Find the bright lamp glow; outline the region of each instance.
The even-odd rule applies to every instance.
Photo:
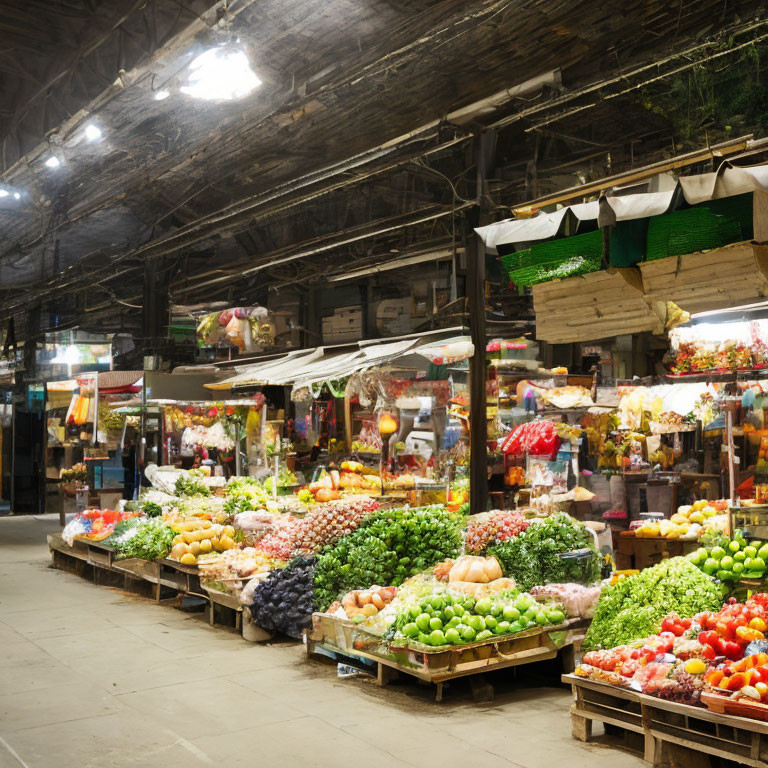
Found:
[[[156,92],[153,98],[158,101],[162,101],[170,96],[170,91],[166,89],[163,89]]]
[[[103,134],[101,129],[96,125],[91,123],[86,126],[85,130],[85,134],[86,138],[90,141],[95,141],[101,138]]]
[[[0,198],[4,198],[8,196],[9,196],[10,193],[6,190],[4,189],[0,189]]]
[[[18,192],[15,192],[13,195],[14,199],[19,200],[21,196],[22,195]]]
[[[45,166],[51,169],[57,169],[61,164],[60,158],[53,156],[48,158],[45,162]]]
[[[263,82],[252,70],[246,54],[242,50],[230,51],[220,47],[210,49],[196,57],[189,66],[189,83],[179,89],[184,93],[195,98],[221,101],[238,99],[247,95]]]

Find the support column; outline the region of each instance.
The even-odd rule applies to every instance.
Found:
[[[169,321],[169,273],[167,269],[163,269],[163,261],[159,259],[149,259],[145,261],[142,319],[142,351],[144,356],[162,355],[165,344],[165,329]]]
[[[466,246],[467,258],[467,287],[469,320],[474,353],[470,361],[470,514],[476,514],[486,511],[488,499],[487,424],[486,415],[486,384],[487,378],[486,355],[485,278],[485,258],[484,247],[475,233],[471,231],[467,238]]]
[[[475,233],[474,228],[483,223],[490,203],[488,192],[487,176],[492,167],[495,153],[496,135],[492,130],[477,135],[474,146],[474,156],[477,170],[476,179],[478,205],[470,210],[467,217],[469,228],[466,239],[467,255],[467,291],[469,320],[474,353],[470,361],[470,514],[476,514],[486,511],[488,502],[487,414],[486,317],[485,301],[486,283],[486,265],[484,245]]]

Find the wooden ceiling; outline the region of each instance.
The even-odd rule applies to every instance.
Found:
[[[431,125],[456,109],[551,70],[562,71],[562,87],[523,94],[481,121],[508,120],[498,140],[512,177],[504,180],[509,201],[529,190],[528,160],[540,150],[538,134],[564,143],[561,152],[542,159],[557,172],[563,155],[607,154],[613,146],[645,141],[650,151],[662,151],[665,121],[636,109],[636,100],[619,97],[623,74],[734,30],[765,34],[759,3],[735,0],[626,1],[478,0],[231,0],[227,3],[208,0],[54,0],[0,1],[0,135],[5,183],[22,194],[20,202],[0,206],[0,320],[36,303],[52,304],[73,293],[81,297],[59,322],[71,322],[83,308],[101,307],[100,323],[119,300],[128,312],[141,295],[144,259],[170,257],[176,273],[171,289],[183,300],[201,300],[236,283],[242,270],[279,263],[241,279],[248,284],[316,277],[334,265],[371,257],[398,236],[408,245],[449,234],[458,199],[473,195],[467,140],[474,125]],[[210,45],[235,43],[246,48],[263,85],[243,100],[229,103],[202,102],[177,93],[191,58]],[[547,115],[577,109],[574,116],[532,134],[528,129]],[[384,229],[389,220],[410,226],[368,242],[365,229]],[[81,132],[90,120],[102,127],[104,140],[90,145]],[[611,89],[611,104],[600,100],[608,91],[580,92],[592,83]],[[57,170],[43,162],[54,153],[63,163]],[[171,89],[171,97],[158,102],[153,96],[161,88]],[[428,150],[427,163],[413,159]],[[315,266],[301,271],[302,258]]]

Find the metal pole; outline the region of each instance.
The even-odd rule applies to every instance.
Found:
[[[240,425],[238,421],[235,425],[235,473],[237,477],[241,476],[241,463],[240,446],[241,442]]]

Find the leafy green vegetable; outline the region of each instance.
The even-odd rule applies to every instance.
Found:
[[[583,524],[564,513],[549,517],[542,521],[532,524],[527,530],[488,549],[488,554],[497,557],[505,574],[514,578],[519,589],[527,591],[535,586],[550,583],[574,583],[590,584],[600,580],[600,555],[595,548],[593,536]],[[579,557],[562,557],[563,554],[581,551]]]
[[[175,534],[171,526],[167,525],[159,518],[153,518],[148,520],[144,520],[141,525],[136,527],[136,533],[131,537],[120,541],[117,546],[117,557],[122,558],[138,558],[146,560],[153,560],[166,557],[170,551]]]
[[[135,535],[135,531],[145,523],[147,519],[140,517],[134,517],[118,522],[115,526],[113,533],[108,538],[103,541],[105,545],[117,548],[125,541]]]
[[[315,606],[322,611],[335,600],[348,591],[374,585],[398,585],[407,578],[428,568],[442,560],[456,556],[460,550],[462,541],[460,519],[439,505],[425,507],[379,510],[363,520],[358,528],[331,547],[327,547],[318,558],[315,576]]]
[[[610,648],[642,638],[659,631],[662,619],[673,610],[685,619],[705,610],[718,610],[722,604],[721,594],[715,582],[684,557],[674,557],[604,589],[598,602],[593,621],[587,632],[584,644],[585,649]]]
[[[267,491],[261,481],[250,477],[235,477],[229,481],[225,489],[224,511],[230,516],[244,511],[261,509],[265,507],[272,493]]]
[[[177,480],[175,486],[175,494],[181,497],[202,496],[206,497],[211,495],[207,486],[191,477],[186,477],[182,474]]]

